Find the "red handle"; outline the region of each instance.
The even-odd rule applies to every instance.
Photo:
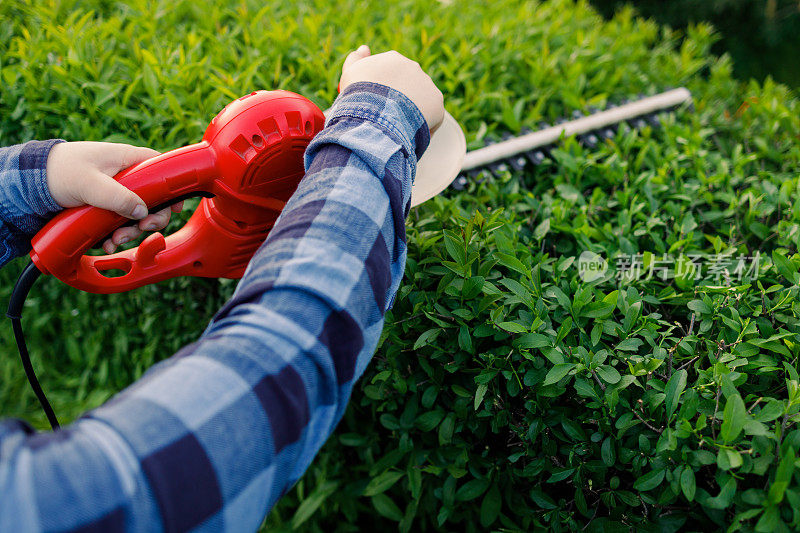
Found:
[[[212,120],[202,142],[165,153],[120,173],[114,178],[138,194],[150,208],[180,197],[207,192],[214,198],[204,198],[185,226],[169,237],[156,233],[149,236],[138,247],[106,256],[88,256],[83,254],[128,220],[112,212],[89,206],[68,209],[52,219],[32,240],[31,259],[43,273],[50,274],[79,289],[97,293],[120,292],[180,275],[216,277],[240,277],[253,254],[264,239],[304,174],[302,159],[306,146],[324,124],[322,112],[311,102],[301,96],[284,91],[257,91],[232,102]],[[106,274],[110,270],[122,270],[123,274],[114,278]]]
[[[31,257],[33,261],[42,272],[54,275],[62,280],[95,285],[95,292],[118,292],[131,283],[118,278],[105,277],[101,272],[112,269],[133,270],[132,250],[107,256],[84,256],[85,252],[127,221],[124,217],[110,211],[87,206],[66,210],[54,217],[33,239]],[[205,141],[162,154],[128,169],[115,176],[120,183],[133,190],[150,206],[156,206],[165,198],[173,198],[196,192],[211,192],[215,175],[214,155]],[[138,248],[142,261],[136,269],[146,270],[149,261],[143,257],[154,251],[152,245],[159,240],[157,234],[151,236]],[[46,250],[47,261],[43,261],[37,250]]]

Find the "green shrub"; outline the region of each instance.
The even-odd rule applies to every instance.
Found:
[[[582,2],[442,2],[266,4],[257,1],[56,1],[0,3],[0,140],[6,144],[33,138],[132,140],[164,150],[198,140],[210,117],[230,99],[256,88],[283,87],[306,95],[325,107],[334,97],[338,66],[346,51],[363,42],[417,56],[447,95],[448,108],[461,122],[473,147],[489,132],[513,130],[621,98],[686,84],[695,94],[694,108],[663,117],[663,128],[624,132],[592,151],[568,138],[545,164],[525,172],[489,177],[462,193],[443,196],[413,211],[408,224],[409,256],[406,274],[374,361],[359,384],[345,418],[306,475],[266,519],[267,528],[315,531],[388,529],[415,530],[674,530],[679,528],[775,531],[800,528],[798,393],[798,281],[800,122],[795,94],[772,82],[743,84],[732,79],[729,59],[710,56],[713,30],[697,25],[681,35],[623,12],[606,22]],[[44,386],[64,420],[98,404],[195,336],[235,286],[231,281],[179,279],[115,296],[86,295],[47,278],[34,288],[26,309],[26,328]],[[9,327],[1,329],[6,355],[0,362],[0,402],[4,414],[44,423],[16,359]],[[670,256],[681,269],[698,257],[708,263],[699,280],[687,272],[660,277],[647,274]],[[713,270],[711,259],[758,255],[757,271]],[[606,274],[588,282],[578,272],[579,256],[587,251],[609,266]],[[633,256],[643,264],[641,275],[618,280],[623,258]],[[21,262],[1,271],[0,297],[7,298]]]
[[[633,3],[638,13],[674,28],[684,28],[691,22],[705,21],[713,24],[720,37],[711,50],[719,53],[728,52],[732,57],[735,77],[747,79],[751,77],[762,80],[768,75],[796,89],[800,84],[800,68],[792,59],[800,44],[800,5],[792,0],[707,0],[703,2],[692,0],[638,0],[631,2],[620,0],[591,0],[591,4],[604,14],[612,15],[622,4]]]

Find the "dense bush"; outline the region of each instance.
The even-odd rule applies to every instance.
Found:
[[[800,87],[800,67],[793,59],[800,45],[800,4],[793,0],[707,0],[700,2],[693,0],[637,0],[633,2],[626,0],[591,0],[591,4],[604,14],[611,17],[621,5],[633,4],[637,12],[660,23],[669,25],[674,28],[685,28],[688,24],[703,21],[713,24],[721,37],[711,50],[719,53],[728,52],[733,60],[735,76],[743,79],[754,78],[762,80],[768,75],[795,88]]]
[[[674,530],[678,528],[774,531],[800,528],[798,332],[800,119],[795,95],[780,85],[734,82],[729,59],[710,56],[712,29],[697,25],[682,36],[623,12],[606,22],[583,2],[497,2],[287,3],[138,0],[134,2],[49,1],[0,3],[0,140],[6,144],[36,137],[127,140],[167,149],[198,140],[208,120],[227,100],[256,88],[282,87],[305,94],[325,107],[334,97],[338,65],[347,50],[363,42],[417,56],[445,92],[449,109],[461,122],[473,147],[486,134],[528,126],[621,98],[685,84],[695,93],[695,108],[664,117],[662,129],[624,130],[594,150],[567,138],[545,164],[519,173],[503,173],[414,209],[408,222],[409,262],[375,359],[358,386],[344,420],[306,475],[267,518],[268,528],[312,531],[389,529],[504,530]],[[26,309],[26,327],[43,383],[65,420],[95,406],[196,335],[233,288],[232,281],[180,279],[115,296],[86,295],[46,278],[35,287]],[[4,415],[21,416],[45,426],[18,364],[9,328],[2,328],[4,356],[0,361],[0,404]],[[580,275],[581,254],[608,268],[604,274]],[[3,270],[0,296],[6,299],[21,262]],[[641,271],[622,278],[625,257],[641,262]],[[727,261],[752,256],[742,270]]]

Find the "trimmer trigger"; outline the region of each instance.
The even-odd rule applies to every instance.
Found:
[[[156,265],[155,256],[166,248],[166,242],[164,236],[159,232],[150,235],[138,246],[136,254],[136,261],[142,268],[146,268]]]

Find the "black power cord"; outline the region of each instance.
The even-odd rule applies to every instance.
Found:
[[[52,407],[40,385],[32,365],[21,325],[21,317],[23,305],[32,286],[41,274],[32,261],[27,265],[18,278],[11,295],[6,316],[11,319],[13,332],[26,376],[53,430],[59,429],[60,425]],[[177,202],[196,197],[212,198],[216,195],[208,192],[200,191],[178,196],[151,208],[150,213],[162,210]],[[139,221],[131,220],[122,225],[126,226],[135,224]],[[111,237],[110,233],[106,239]]]
[[[23,305],[32,286],[41,274],[32,261],[26,267],[20,275],[15,285],[11,295],[6,315],[12,321],[12,328],[26,376],[53,430],[59,429],[60,425],[52,407],[40,385],[32,365],[21,325],[21,317]],[[214,198],[214,194],[203,191],[196,191],[178,196],[149,209],[149,213],[160,211],[180,201],[196,197]],[[136,224],[137,220],[130,220],[121,226],[128,226]],[[111,237],[110,233],[100,242]]]
[[[32,261],[26,267],[20,275],[13,289],[6,315],[11,320],[14,335],[26,376],[53,430],[58,430],[60,426],[55,414],[35,374],[26,345],[21,324],[21,315],[24,302],[32,286],[41,274]]]

